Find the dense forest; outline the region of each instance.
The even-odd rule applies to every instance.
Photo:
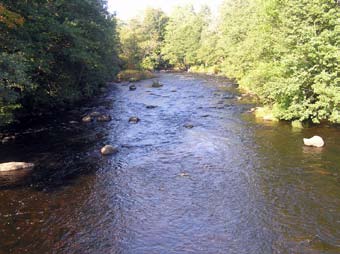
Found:
[[[142,16],[120,26],[122,34],[123,59],[127,60],[126,67],[130,68],[159,69],[171,66],[181,70],[223,75],[235,79],[239,85],[241,89],[257,95],[275,117],[282,120],[311,121],[318,123],[324,120],[340,123],[340,6],[337,0],[226,0],[221,7],[217,16],[211,13],[208,7],[204,7],[197,11],[191,5],[179,7],[168,17],[162,11],[149,9]]]
[[[107,12],[105,0],[72,0],[64,1],[32,0],[22,1],[2,0],[0,4],[0,32],[1,36],[0,45],[0,125],[4,125],[21,116],[30,112],[35,113],[45,112],[70,105],[82,99],[90,97],[97,92],[99,88],[114,76],[118,70],[118,36],[116,30],[116,18]]]
[[[4,0],[0,5],[0,32],[2,37],[0,43],[0,124],[10,123],[20,112],[39,112],[71,104],[84,98],[91,97],[107,81],[112,80],[120,69],[148,70],[175,69],[227,76],[236,80],[241,89],[257,95],[275,117],[282,120],[311,121],[318,123],[325,120],[340,124],[340,5],[336,0],[225,0],[216,16],[206,6],[197,11],[190,5],[177,7],[169,16],[161,10],[148,8],[142,15],[127,22],[119,21],[114,15],[108,14],[105,0],[79,0],[59,1],[37,0],[18,1]]]

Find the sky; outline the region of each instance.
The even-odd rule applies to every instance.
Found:
[[[160,8],[167,13],[171,13],[173,7],[180,5],[184,5],[192,3],[196,7],[194,8],[199,8],[203,4],[207,5],[211,8],[213,12],[217,11],[218,7],[222,2],[224,0],[108,0],[109,8],[110,12],[116,12],[118,18],[125,20],[132,18],[139,14],[143,12],[147,7]]]

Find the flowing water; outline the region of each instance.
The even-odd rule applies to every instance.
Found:
[[[34,162],[38,165],[34,171],[0,175],[0,253],[66,253],[97,253],[148,254],[179,253],[208,254],[229,253],[233,254],[306,253],[340,253],[340,129],[332,127],[317,127],[301,130],[293,130],[289,124],[257,122],[247,111],[251,106],[237,102],[233,86],[226,80],[183,74],[159,74],[163,88],[151,88],[150,80],[136,83],[137,91],[129,91],[127,84],[112,84],[108,92],[96,102],[78,112],[72,112],[28,129],[18,134],[15,141],[0,146],[0,161],[23,161]],[[69,124],[70,120],[81,120],[81,114],[97,110],[109,113],[113,119],[110,123]],[[326,147],[321,149],[303,147],[301,138],[322,135],[326,142]],[[106,144],[119,145],[119,154],[107,157],[100,156],[99,149]],[[137,116],[142,120],[136,124],[129,124],[130,116]],[[185,124],[192,124],[194,128],[184,128]],[[158,107],[146,108],[147,104]]]

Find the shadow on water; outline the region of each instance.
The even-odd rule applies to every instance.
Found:
[[[16,133],[16,139],[6,144],[0,144],[0,154],[1,162],[18,161],[25,161],[33,163],[37,166],[32,170],[26,170],[14,172],[0,172],[0,190],[13,189],[18,189],[28,187],[37,190],[50,190],[69,185],[80,176],[88,174],[94,174],[104,162],[99,153],[100,146],[104,144],[109,132],[105,127],[106,123],[91,123],[85,125],[81,123],[82,116],[94,111],[105,112],[112,108],[112,100],[108,101],[107,97],[103,97],[85,107],[69,112],[65,112],[53,119],[50,117],[42,119],[42,122],[36,121],[30,122],[28,126],[18,126],[14,129]]]
[[[112,84],[107,94],[89,106],[67,114],[49,123],[42,123],[24,134],[19,134],[14,142],[0,146],[0,161],[28,161],[38,164],[34,171],[0,175],[0,253],[162,253],[232,253],[243,254],[286,253],[331,254],[340,252],[340,220],[339,129],[316,127],[295,131],[288,124],[257,122],[250,114],[244,113],[252,106],[237,103],[235,86],[228,80],[187,74],[159,74],[158,78],[164,86],[160,88],[152,88],[152,81],[148,80],[135,83],[137,91],[129,91],[128,83]],[[113,120],[107,123],[71,124],[70,121],[80,121],[82,116],[93,111],[100,111],[109,114]],[[318,149],[302,147],[302,139],[316,134],[323,136],[326,141],[326,147]],[[119,151],[115,156],[102,157],[98,151],[105,143],[119,146]],[[131,115],[142,119],[136,124],[128,123]]]

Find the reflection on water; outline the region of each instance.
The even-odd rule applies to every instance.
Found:
[[[269,253],[340,253],[340,187],[339,183],[340,147],[338,140],[340,130],[335,128],[313,128],[295,131],[287,124],[258,123],[246,112],[250,106],[237,104],[233,96],[234,88],[224,79],[204,78],[186,74],[162,74],[159,78],[164,87],[153,90],[150,80],[136,83],[137,91],[130,91],[126,84],[113,84],[110,92],[89,108],[83,108],[77,113],[67,114],[51,121],[19,135],[14,143],[1,145],[0,161],[33,161],[39,166],[32,172],[24,172],[18,175],[0,175],[0,253],[204,253],[264,254]],[[109,113],[114,120],[108,123],[68,124],[74,120],[79,121],[82,115],[98,109]],[[303,147],[302,138],[320,134],[326,141],[326,148],[316,149]],[[101,157],[98,150],[105,144],[114,144],[120,147],[119,153],[111,157]],[[137,116],[142,120],[137,124],[128,124],[130,116]],[[188,123],[195,125],[191,130],[183,127]]]

